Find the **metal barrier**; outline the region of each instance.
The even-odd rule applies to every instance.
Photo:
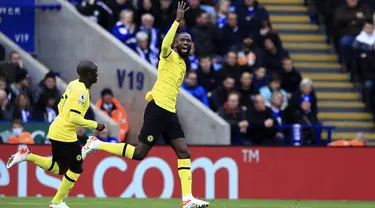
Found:
[[[322,141],[322,139],[321,135],[323,131],[327,131],[327,140],[326,138],[327,143],[331,142],[332,138],[332,131],[336,128],[335,126],[315,125],[307,125],[294,124],[290,125],[283,125],[277,126],[278,131],[290,130],[289,135],[285,136],[283,140],[283,141],[285,145],[288,141],[290,144],[293,144],[292,137],[299,138],[301,143],[303,142],[303,137],[300,135],[295,135],[298,134],[302,134],[303,129],[315,129],[315,133],[316,145],[321,145]],[[242,136],[240,136],[240,132],[238,132],[237,141],[237,145],[244,145],[244,140]],[[257,128],[256,126],[249,126],[248,129]]]

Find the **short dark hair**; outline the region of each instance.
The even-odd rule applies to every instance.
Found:
[[[77,68],[77,72],[80,76],[84,76],[86,74],[84,73],[90,72],[94,70],[97,70],[97,65],[93,61],[87,60],[83,60],[85,61],[81,61],[78,65]]]
[[[199,61],[201,61],[203,59],[207,59],[207,58],[211,60],[212,59],[211,56],[207,55],[202,55],[199,57]]]
[[[281,81],[281,78],[279,74],[275,73],[271,75],[271,80],[270,78],[271,83],[273,81]]]
[[[366,24],[369,24],[374,25],[374,21],[372,19],[368,19],[367,20],[366,19],[364,23]]]
[[[22,120],[19,118],[14,118],[12,121],[12,125],[16,124],[23,125]]]
[[[186,75],[186,77],[187,77],[192,74],[198,75],[197,74],[195,71],[188,71]]]
[[[14,50],[10,52],[9,55],[9,59],[11,59],[14,54],[19,54],[19,52]]]
[[[109,95],[113,96],[113,93],[111,89],[110,88],[106,88],[102,90],[101,93],[101,97],[104,97],[105,95]]]

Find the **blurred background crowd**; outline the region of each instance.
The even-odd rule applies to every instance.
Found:
[[[232,144],[256,145],[316,145],[317,138],[321,134],[320,130],[313,128],[303,128],[301,136],[296,140],[292,128],[282,128],[286,125],[314,126],[322,123],[318,117],[318,98],[312,79],[303,75],[295,65],[289,51],[285,48],[278,32],[272,25],[269,12],[262,4],[255,0],[188,0],[190,9],[185,16],[185,20],[180,23],[178,32],[188,32],[193,38],[194,46],[186,62],[187,72],[182,87],[208,108],[217,113],[230,124]],[[326,33],[326,42],[333,45],[343,69],[350,74],[351,80],[360,91],[362,100],[373,113],[375,109],[375,48],[374,17],[375,1],[367,0],[305,0],[305,5],[308,9],[309,20],[311,24],[319,25],[322,32]],[[171,0],[82,0],[72,2],[80,13],[99,24],[115,37],[156,68],[158,63],[161,41],[174,20],[177,1]],[[62,93],[56,87],[56,74],[52,72],[48,73],[35,90],[30,88],[30,81],[27,70],[23,65],[19,54],[15,51],[10,54],[0,53],[4,60],[0,65],[0,120],[12,121],[12,132],[10,137],[1,139],[6,143],[34,143],[31,135],[23,130],[22,125],[31,121],[52,122],[58,113],[56,107]],[[109,137],[107,130],[100,133],[92,132],[105,142],[124,142],[129,129],[126,110],[114,97],[111,89],[102,89],[101,99],[95,104],[115,121],[120,123],[120,131],[117,138]],[[84,117],[95,120],[95,116],[91,108]],[[84,129],[78,129],[76,133],[80,136],[89,133]],[[363,134],[355,139],[364,142]]]

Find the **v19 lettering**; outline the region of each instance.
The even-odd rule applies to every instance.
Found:
[[[143,90],[144,84],[144,73],[142,72],[136,72],[131,70],[121,69],[117,69],[117,74],[118,86],[121,90],[124,86],[128,86],[130,90],[139,90],[139,91]]]

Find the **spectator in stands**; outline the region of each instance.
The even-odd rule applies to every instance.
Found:
[[[141,20],[143,15],[146,14],[151,14],[155,19],[155,24],[157,24],[157,23],[160,18],[156,10],[157,10],[153,0],[138,0],[137,3],[138,8],[136,12],[136,23],[137,25],[141,25]]]
[[[189,1],[189,7],[190,9],[186,12],[185,16],[186,20],[186,23],[187,27],[192,28],[194,28],[195,27],[197,22],[196,21],[199,16],[202,12],[204,12],[205,11],[200,8],[200,0],[192,0],[194,1]]]
[[[264,67],[260,67],[255,70],[255,76],[253,76],[252,87],[255,92],[258,92],[260,89],[261,88],[268,85],[268,77],[266,75],[266,69]]]
[[[237,88],[237,89],[240,94],[240,105],[245,106],[247,107],[251,105],[251,98],[258,93],[254,90],[252,86],[252,82],[253,76],[252,74],[248,72],[244,72],[241,77],[240,82]]]
[[[7,96],[6,91],[2,90],[0,90],[0,108],[1,106],[0,113],[0,120],[3,121],[8,120],[8,121],[12,120],[12,107],[9,101]]]
[[[340,52],[344,62],[347,67],[351,63],[351,47],[356,36],[361,32],[364,22],[373,18],[373,12],[371,8],[366,5],[360,3],[359,0],[346,0],[346,4],[341,6],[335,11],[334,18],[334,22],[335,26],[339,32],[338,31],[338,35],[340,42]]]
[[[210,23],[209,20],[209,16],[207,12],[201,12],[198,17],[197,20],[197,25],[192,29],[192,33],[194,37],[194,39],[196,54],[199,56],[205,55],[214,56],[216,53],[217,48],[216,47],[216,41],[220,40],[220,34],[215,26]]]
[[[263,20],[261,24],[260,31],[260,33],[261,37],[259,43],[261,48],[264,48],[265,44],[265,39],[268,38],[272,39],[275,45],[278,50],[283,50],[282,42],[277,32],[273,30],[271,22],[268,20]]]
[[[337,140],[328,144],[327,146],[336,147],[362,147],[367,146],[367,140],[363,132],[358,132],[353,140],[348,141],[346,140]]]
[[[30,98],[28,99],[32,99],[32,96],[30,86],[30,79],[26,76],[28,76],[27,71],[21,70],[23,71],[19,71],[16,75],[16,78],[15,83],[11,84],[10,88],[15,96],[17,96],[20,94],[24,94],[28,96]],[[30,100],[30,103],[32,104],[34,103],[33,100]]]
[[[83,15],[86,16],[92,21],[97,23],[107,30],[110,30],[113,25],[114,20],[113,19],[113,12],[103,1],[99,0],[82,0],[81,3],[77,4],[76,7],[79,12]]]
[[[156,22],[159,30],[162,31],[167,31],[167,29],[168,25],[174,21],[176,9],[175,9],[177,5],[177,1],[167,0],[158,0],[156,4],[157,14],[159,14],[160,19]]]
[[[120,14],[120,19],[112,29],[112,34],[121,41],[125,44],[131,48],[134,48],[136,43],[135,35],[136,33],[136,26],[133,21],[133,17],[134,15],[133,11],[129,10],[122,10]]]
[[[275,44],[275,43],[271,37],[265,37],[265,48],[262,56],[264,65],[267,69],[269,73],[280,73],[280,72],[282,68],[282,60],[287,57],[289,57],[289,53],[286,51],[282,49],[278,49]]]
[[[111,19],[112,21],[115,20],[119,19],[121,11],[127,9],[132,11],[135,12],[135,8],[134,8],[132,0],[105,0],[105,4],[109,7],[113,14]],[[110,29],[109,27],[110,30],[115,23],[116,22],[113,22],[109,25]]]
[[[286,108],[288,104],[288,98],[287,94],[285,90],[281,88],[281,77],[277,74],[273,74],[271,78],[270,82],[268,85],[261,88],[260,88],[259,92],[264,98],[267,106],[270,106],[270,102],[271,100],[272,94],[276,92],[280,92],[283,96],[283,100],[281,109],[283,110],[286,109]]]
[[[155,19],[151,14],[143,14],[141,18],[142,24],[139,29],[139,30],[147,33],[149,38],[149,47],[155,54],[159,54],[159,50],[160,34],[159,30],[154,27],[154,23]]]
[[[33,88],[33,100],[37,102],[38,101],[40,96],[45,92],[49,92],[53,94],[54,96],[55,101],[58,103],[62,95],[60,91],[57,89],[56,82],[56,75],[52,72],[50,72],[46,74],[44,78],[34,90]]]
[[[129,124],[127,121],[127,113],[125,109],[116,98],[113,97],[113,93],[111,89],[106,88],[102,90],[101,95],[101,99],[99,99],[96,103],[97,108],[101,109],[104,113],[110,116],[113,120],[114,121],[118,123],[120,128],[118,138],[120,142],[124,142],[126,136],[129,131]]]
[[[373,84],[375,80],[375,73],[373,69],[375,68],[375,38],[374,25],[372,21],[367,21],[364,25],[362,32],[357,36],[353,44],[353,48],[354,48],[357,54],[357,68],[355,72],[356,76],[363,85],[362,96],[363,101],[367,102],[371,107],[372,105],[373,95],[370,94],[373,89]]]
[[[154,66],[157,67],[159,59],[157,54],[154,50],[150,49],[149,42],[149,37],[147,33],[145,32],[139,31],[136,36],[137,44],[135,47],[135,52],[144,60],[148,62]]]
[[[216,27],[219,28],[223,28],[227,23],[227,16],[229,11],[230,5],[231,4],[230,0],[220,0],[220,2],[216,14],[217,12],[216,19]],[[237,20],[237,17],[236,18]]]
[[[240,27],[245,29],[244,33],[251,34],[249,33],[258,34],[259,32],[260,26],[260,22],[263,20],[268,20],[269,18],[269,14],[267,10],[259,4],[259,2],[255,0],[239,0],[235,12],[237,13]]]
[[[12,102],[13,101],[14,101],[16,96],[14,94],[10,89],[8,85],[7,80],[5,76],[1,76],[0,74],[0,90],[4,90],[7,94],[8,100]]]
[[[305,78],[301,81],[299,89],[294,93],[292,95],[290,103],[293,109],[298,109],[300,108],[301,100],[304,96],[310,96],[311,100],[310,99],[311,104],[311,108],[312,114],[317,115],[318,111],[317,102],[317,98],[314,90],[313,89],[313,83],[311,79]]]
[[[239,49],[238,56],[238,64],[244,68],[245,70],[249,70],[253,71],[254,69],[259,67],[263,65],[262,58],[262,52],[255,43],[254,40],[253,35],[249,34],[245,35],[244,39],[243,39],[241,48]]]
[[[286,124],[286,117],[287,117],[285,109],[282,109],[282,105],[284,101],[284,99],[283,94],[279,92],[275,92],[274,94],[273,92],[270,102],[270,108],[272,112],[273,116],[273,118],[277,121],[275,124],[275,126],[280,127],[284,124]],[[284,144],[285,142],[285,137],[284,135],[285,129],[277,128],[276,138],[279,144]]]
[[[234,78],[237,82],[240,78],[243,70],[237,63],[237,55],[235,52],[231,51],[229,51],[226,56],[225,62],[220,70],[217,71],[219,80],[221,82],[227,77],[229,76]]]
[[[12,123],[12,136],[8,139],[8,143],[11,144],[33,144],[35,143],[33,139],[31,134],[29,132],[25,131],[24,130],[22,123],[23,122],[19,119],[14,119]]]
[[[182,86],[185,90],[186,90],[197,99],[200,101],[209,108],[209,99],[208,101],[207,93],[203,87],[197,84],[197,76],[196,72],[193,71],[189,71],[186,76],[185,81]]]
[[[222,107],[221,106],[218,112],[218,113],[222,118],[228,122],[231,128],[231,141],[232,145],[238,143],[236,142],[238,137],[244,137],[247,132],[247,129],[249,125],[246,116],[246,108],[240,106],[239,101],[240,95],[237,93],[233,92],[228,95],[228,99],[227,100]]]
[[[277,121],[273,117],[271,109],[265,105],[265,101],[263,95],[256,95],[254,99],[254,105],[248,109],[248,122],[250,127],[248,131],[248,135],[251,139],[253,144],[258,145],[272,145],[276,144],[276,127]]]
[[[293,93],[298,90],[300,83],[302,79],[301,73],[297,70],[295,68],[291,59],[289,58],[284,58],[282,62],[282,66],[283,70],[281,73],[281,88],[285,90],[288,94],[288,97],[290,97],[292,93]]]
[[[233,48],[240,44],[241,44],[242,36],[241,30],[242,32],[242,30],[238,25],[237,15],[234,13],[229,13],[227,17],[227,23],[221,30],[222,36],[222,40],[221,40],[218,48],[220,48],[220,55],[224,55],[225,54]]]
[[[199,67],[199,61],[196,55],[195,54],[195,46],[196,45],[192,44],[192,47],[190,51],[189,58],[188,56],[187,70],[194,70],[194,71],[198,69]]]
[[[55,95],[52,92],[46,91],[40,95],[39,99],[33,109],[31,115],[31,120],[36,121],[46,122],[50,123],[55,119],[58,114],[58,112]]]
[[[209,94],[215,89],[216,89],[220,82],[219,83],[219,78],[217,73],[214,69],[212,65],[212,59],[208,56],[201,56],[199,60],[199,67],[197,71],[198,81],[198,85],[202,86]]]
[[[24,123],[26,123],[31,120],[31,104],[28,96],[22,93],[16,96],[15,105],[13,112],[13,119],[19,119]]]
[[[222,86],[218,86],[212,93],[212,94],[211,98],[212,102],[211,108],[215,111],[217,111],[226,101],[228,97],[229,93],[230,93],[234,90],[235,86],[235,80],[233,77],[229,77],[229,76],[224,79]]]
[[[20,54],[16,51],[12,51],[9,55],[9,61],[5,62],[0,65],[0,74],[6,75],[5,76],[6,78],[8,83],[11,84],[15,82],[16,80],[16,75],[22,71],[28,71],[24,68],[23,63]]]
[[[119,143],[119,140],[117,138],[113,137],[112,138],[109,134],[108,128],[105,128],[104,130],[100,132],[96,131],[95,134],[96,136],[100,141],[112,143]]]
[[[299,110],[296,111],[295,120],[294,124],[295,123],[308,126],[317,125],[320,123],[317,117],[317,115],[312,112],[312,97],[308,95],[306,95],[301,98]],[[316,139],[317,131],[321,131],[319,129],[313,128],[303,128],[302,131],[302,136],[303,144],[306,145],[315,145],[316,143]]]

